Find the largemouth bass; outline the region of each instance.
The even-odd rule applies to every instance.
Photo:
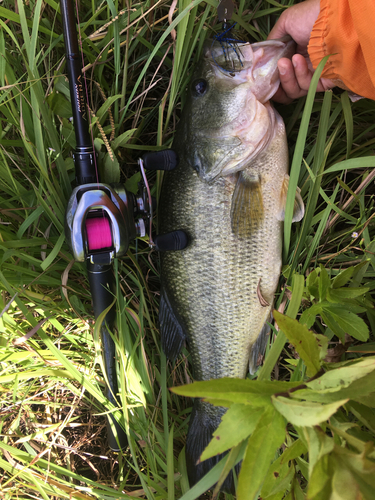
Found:
[[[173,146],[180,159],[178,167],[166,176],[163,186],[159,212],[161,233],[182,229],[187,233],[190,242],[185,250],[162,254],[160,321],[163,350],[170,359],[175,358],[186,340],[193,364],[193,375],[196,380],[206,380],[224,377],[245,377],[248,371],[255,373],[259,354],[263,354],[269,330],[268,324],[281,269],[282,231],[288,181],[288,154],[284,122],[269,101],[278,88],[279,80],[277,62],[281,57],[292,56],[293,42],[267,41],[261,43],[240,45],[242,68],[232,70],[221,46],[209,44],[205,49],[202,60],[194,75]],[[196,400],[191,415],[186,447],[187,466],[191,485],[198,481],[220,457],[196,465],[202,452],[209,442],[225,410]],[[297,192],[294,221],[303,218],[303,201]],[[238,64],[237,55],[232,52],[232,64]],[[225,487],[230,489],[230,478]]]

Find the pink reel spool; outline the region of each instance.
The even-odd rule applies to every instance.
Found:
[[[105,249],[112,246],[112,240],[111,227],[109,222],[106,217],[98,217],[86,219],[86,224],[87,238],[89,251]]]

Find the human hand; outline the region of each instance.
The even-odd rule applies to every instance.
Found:
[[[287,9],[283,12],[268,36],[268,39],[277,39],[289,34],[293,38],[297,45],[296,53],[291,60],[286,58],[282,58],[278,61],[278,65],[280,76],[280,86],[273,98],[277,102],[288,104],[294,99],[301,97],[307,94],[311,81],[314,70],[309,57],[307,49],[313,27],[320,11],[320,0],[306,0]],[[318,84],[317,91],[325,91],[335,86],[333,82],[326,78],[321,78]]]

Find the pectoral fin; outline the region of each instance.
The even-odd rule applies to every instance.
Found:
[[[238,238],[249,238],[253,232],[257,229],[264,216],[263,202],[261,186],[261,181],[259,177],[253,178],[247,178],[241,171],[232,197],[231,212],[231,219],[232,231]]]
[[[280,209],[277,219],[284,222],[285,216],[285,210],[287,195],[289,184],[289,175],[285,174],[284,179],[281,190],[280,197]],[[292,222],[299,222],[303,218],[305,209],[304,204],[302,198],[300,194],[300,190],[297,186],[297,190],[295,195],[293,215]]]

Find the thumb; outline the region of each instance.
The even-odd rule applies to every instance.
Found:
[[[288,34],[285,27],[284,16],[281,16],[276,23],[272,29],[267,37],[267,39],[278,39],[283,37]]]

